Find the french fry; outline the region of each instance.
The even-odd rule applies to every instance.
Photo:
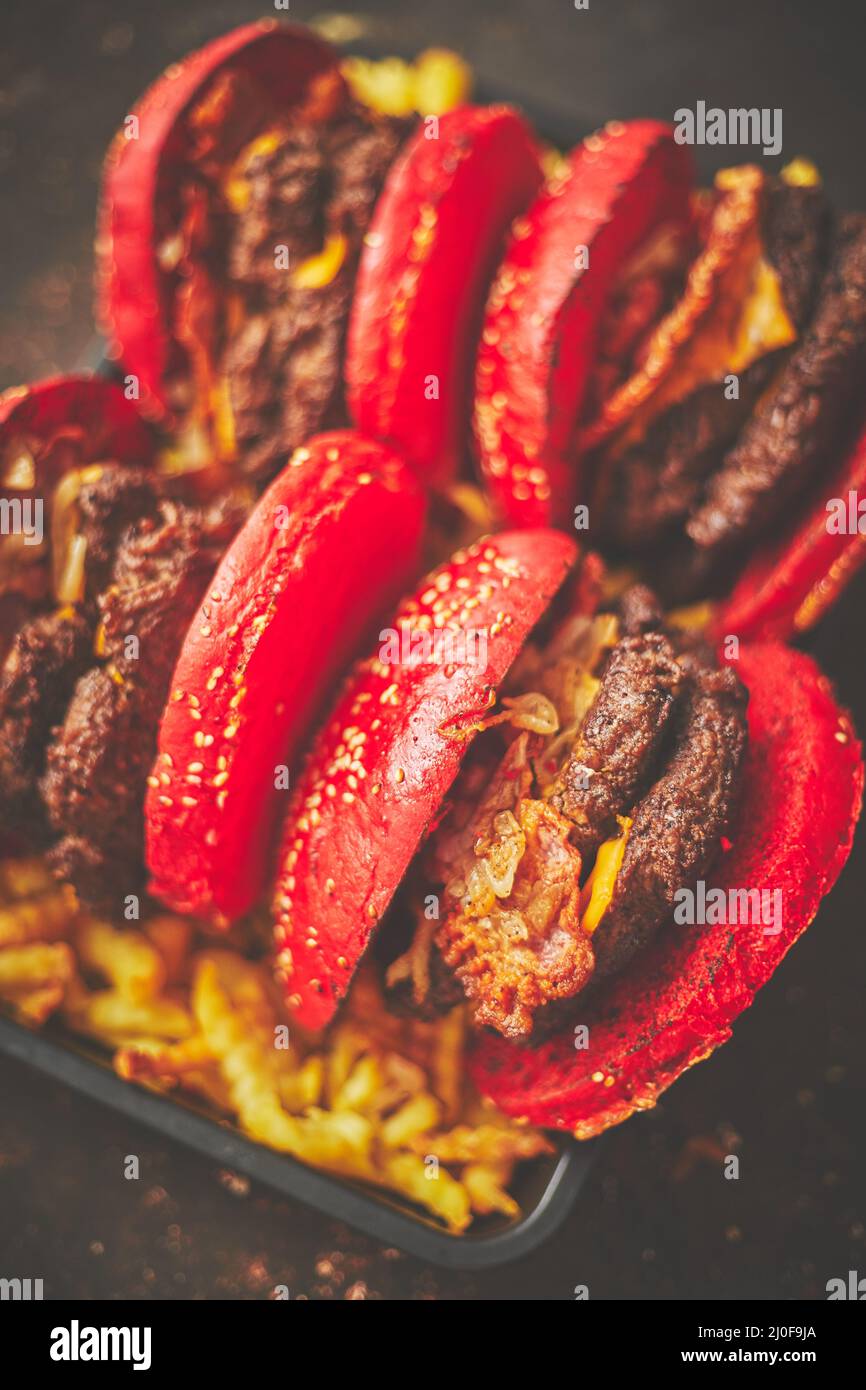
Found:
[[[143,924],[144,933],[163,959],[165,966],[168,983],[175,984],[184,979],[187,971],[189,954],[194,934],[193,922],[178,916],[167,914],[151,918]]]
[[[64,942],[50,944],[42,943],[6,947],[0,951],[0,993],[6,995],[10,990],[14,992],[51,984],[67,982],[73,976],[75,963],[71,948]]]
[[[333,1105],[346,1082],[358,1058],[368,1045],[369,1041],[360,1030],[349,1023],[345,1023],[332,1030],[326,1062],[326,1085],[325,1092],[329,1106]]]
[[[468,100],[472,85],[472,71],[455,52],[442,48],[431,48],[419,54],[414,65],[414,97],[415,109],[422,115],[442,115]]]
[[[396,1052],[387,1052],[384,1057],[383,1068],[387,1084],[394,1090],[407,1098],[427,1088],[427,1075],[423,1067]]]
[[[48,893],[57,887],[56,881],[44,861],[36,856],[19,859],[9,859],[0,861],[0,896],[14,901]]]
[[[277,1046],[283,1016],[268,965],[245,954],[262,950],[253,923],[219,948],[210,945],[193,955],[195,923],[169,913],[122,930],[81,914],[73,891],[56,885],[40,859],[25,858],[0,863],[0,996],[24,1025],[39,1025],[58,1010],[71,1028],[111,1048],[117,1074],[156,1093],[203,1102],[259,1142],[318,1167],[376,1186],[420,1205],[455,1234],[465,1230],[476,1214],[517,1215],[519,1206],[508,1190],[514,1165],[551,1148],[544,1136],[503,1116],[472,1093],[465,1080],[466,1013],[460,1008],[431,1023],[389,1014],[376,970],[359,971],[338,1021],[323,1035],[306,1034],[291,1025],[291,1046]],[[108,987],[91,991],[76,965],[104,977]]]
[[[197,1071],[191,1070],[177,1076],[140,1076],[133,1078],[137,1084],[148,1090],[161,1094],[176,1095],[181,1092],[192,1098],[205,1101],[210,1108],[230,1117],[233,1113],[233,1107],[228,1090],[216,1067],[210,1066]]]
[[[505,1185],[510,1175],[510,1168],[484,1163],[468,1164],[462,1171],[461,1179],[467,1191],[473,1211],[479,1214],[487,1214],[499,1212],[511,1218],[519,1217],[520,1211],[518,1203],[508,1192]]]
[[[0,948],[44,941],[53,941],[68,937],[75,922],[76,908],[74,896],[62,888],[45,893],[39,897],[14,901],[10,906],[0,907]]]
[[[100,973],[124,997],[134,1003],[141,1003],[155,998],[165,985],[167,972],[162,956],[139,930],[120,931],[101,921],[86,917],[79,925],[76,932],[76,944],[80,959],[88,967]]]
[[[210,1106],[227,1115],[231,1115],[233,1110],[230,1093],[216,1066],[198,1071],[186,1072],[179,1077],[179,1084],[182,1089],[197,1097],[206,1101]]]
[[[464,1009],[458,1008],[448,1013],[439,1023],[435,1033],[431,1063],[433,1091],[444,1104],[444,1118],[446,1123],[454,1123],[460,1114],[462,1098],[464,1073],[462,1062],[466,1036],[466,1014]]]
[[[338,1171],[353,1171],[364,1163],[373,1134],[369,1121],[354,1113],[335,1114],[313,1109],[304,1117],[291,1116],[282,1106],[263,1037],[250,1032],[233,1008],[220,980],[216,961],[206,956],[199,960],[194,974],[192,999],[195,1017],[216,1058],[243,1129],[255,1139],[309,1162]]]
[[[332,1102],[333,1112],[352,1111],[366,1113],[373,1107],[377,1095],[381,1089],[383,1079],[378,1059],[369,1053],[359,1058]]]
[[[552,1151],[552,1146],[542,1134],[529,1128],[506,1127],[488,1123],[475,1126],[462,1123],[449,1131],[409,1139],[408,1146],[415,1152],[433,1152],[443,1162],[462,1164],[478,1162],[502,1162],[512,1159],[525,1159]]]
[[[343,61],[342,69],[347,81],[358,99],[382,114],[397,116],[406,116],[414,111],[415,84],[413,68],[398,58],[387,58],[377,61],[356,57],[350,57]]]
[[[461,1233],[471,1223],[471,1204],[466,1187],[442,1168],[430,1169],[419,1156],[405,1152],[396,1152],[387,1156],[382,1167],[381,1177],[385,1183],[431,1211],[445,1222],[452,1232]]]
[[[388,1052],[381,1055],[380,1064],[383,1080],[375,1099],[375,1112],[382,1115],[392,1112],[413,1096],[427,1089],[428,1079],[423,1069],[416,1063],[394,1052]]]
[[[277,1087],[282,1104],[291,1113],[300,1113],[321,1102],[324,1083],[324,1063],[321,1056],[313,1055],[305,1059],[297,1069],[287,1070],[277,1078]]]
[[[174,1000],[165,996],[150,1000],[134,1001],[117,991],[110,989],[89,994],[84,1001],[78,1001],[66,1011],[71,1024],[76,1030],[110,1043],[138,1046],[141,1037],[177,1041],[188,1037],[195,1031],[193,1020],[187,1009]]]
[[[30,1026],[41,1026],[61,1005],[64,995],[64,986],[62,982],[55,982],[11,996],[9,1000],[15,1014],[20,1021]]]
[[[213,1062],[214,1058],[205,1038],[200,1034],[195,1034],[177,1043],[166,1043],[156,1040],[146,1040],[135,1046],[120,1048],[112,1061],[117,1074],[128,1080],[138,1080],[144,1077],[181,1077],[188,1072],[195,1072]]]
[[[423,52],[412,65],[394,57],[372,60],[354,56],[345,59],[342,65],[344,75],[357,98],[375,110],[388,115],[407,115],[415,111],[424,116],[442,115],[468,99],[472,84],[472,71],[455,52],[441,48],[432,48]]]
[[[395,1148],[408,1146],[410,1140],[421,1141],[421,1135],[428,1135],[435,1127],[440,1120],[441,1106],[429,1092],[423,1092],[409,1100],[383,1123],[381,1131],[382,1142],[386,1147]],[[427,1146],[425,1152],[436,1151]]]

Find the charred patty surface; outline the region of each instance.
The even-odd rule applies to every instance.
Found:
[[[723,553],[753,538],[790,502],[802,494],[820,467],[836,456],[850,428],[852,410],[861,403],[866,372],[866,215],[844,219],[836,252],[825,281],[815,315],[800,344],[708,486],[706,499],[688,522],[687,534],[698,549]]]
[[[664,632],[650,631],[623,638],[612,651],[601,676],[601,684],[572,751],[551,794],[551,804],[573,824],[572,839],[583,855],[591,852],[610,832],[616,815],[626,812],[649,776],[683,685],[683,674],[669,637]]]
[[[41,615],[24,624],[17,633],[0,672],[0,816],[5,827],[41,842],[46,833],[44,807],[37,787],[43,770],[46,751],[54,726],[62,721],[76,682],[93,660],[93,624],[83,613],[70,609]]]
[[[143,808],[147,779],[155,757],[158,726],[182,640],[238,518],[164,502],[158,522],[145,522],[125,534],[115,559],[112,584],[98,600],[104,635],[104,664],[88,671],[76,686],[63,721],[48,751],[41,788],[53,831],[60,838],[50,854],[56,872],[73,883],[84,901],[95,909],[117,911],[128,894],[141,892],[144,881],[143,850]]]
[[[604,513],[604,535],[615,546],[640,552],[653,551],[671,535],[676,535],[700,501],[708,479],[722,464],[727,450],[735,443],[779,363],[775,352],[756,361],[740,375],[738,398],[728,399],[719,381],[700,387],[651,423],[645,436],[610,463],[605,482],[611,500]]]
[[[701,504],[709,480],[723,467],[729,450],[733,448],[785,358],[778,350],[759,358],[739,374],[738,395],[730,399],[721,381],[707,382],[670,407],[650,425],[644,437],[605,464],[600,475],[605,499],[602,525],[611,544],[633,551],[649,552],[681,533],[687,520]],[[785,308],[799,335],[810,319],[827,258],[830,217],[827,200],[820,187],[792,187],[779,180],[769,181],[762,218],[762,237],[766,258],[778,274]]]
[[[296,125],[285,131],[272,149],[255,157],[247,170],[248,203],[237,219],[229,254],[230,277],[246,298],[245,320],[226,348],[224,367],[228,383],[240,466],[251,475],[270,475],[310,436],[343,420],[342,361],[353,284],[364,237],[387,172],[407,131],[407,122],[385,118],[355,107],[334,122]],[[293,270],[342,237],[340,257],[326,283],[308,287],[292,281]],[[284,247],[283,259],[274,253]]]
[[[596,973],[607,974],[621,970],[645,945],[673,909],[677,889],[691,888],[712,862],[734,809],[746,739],[746,692],[732,667],[719,669],[692,662],[688,693],[678,719],[673,753],[663,772],[637,805],[610,906],[594,935]]]
[[[87,480],[83,482],[77,493],[78,530],[86,542],[86,568],[88,593],[96,595],[109,583],[115,555],[124,532],[131,526],[145,519],[155,519],[158,513],[158,490],[152,473],[146,470],[114,464],[106,464],[87,470]]]

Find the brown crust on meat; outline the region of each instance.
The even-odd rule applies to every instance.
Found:
[[[623,638],[611,652],[601,677],[601,685],[581,729],[577,743],[557,779],[550,797],[551,804],[573,824],[572,839],[584,855],[594,850],[610,831],[617,815],[627,811],[649,777],[684,682],[671,640],[658,630]]]
[[[493,767],[484,751],[467,767],[446,819],[433,837],[412,891],[418,901],[432,883],[444,884],[445,917],[439,926],[421,920],[413,946],[388,969],[390,986],[400,1005],[428,1015],[453,1004],[455,982],[470,1000],[475,1024],[492,1026],[505,1036],[522,1037],[562,1025],[575,1008],[575,997],[605,975],[621,969],[670,915],[676,891],[710,868],[734,807],[746,738],[746,692],[732,668],[716,668],[714,653],[697,632],[665,632],[657,598],[646,586],[634,586],[623,593],[616,608],[621,636],[609,655],[580,731],[542,735],[519,732]],[[602,840],[620,840],[619,850],[609,847],[597,884],[583,874]],[[552,785],[539,788],[540,767],[550,755],[566,761]],[[523,674],[531,687],[543,672],[545,646]],[[575,775],[586,765],[594,772],[585,783]],[[613,896],[604,907],[614,873]]]
[[[664,618],[661,606],[653,590],[642,584],[633,584],[620,596],[617,606],[620,633],[624,636],[634,636],[655,630],[662,630]]]
[[[699,549],[724,553],[755,536],[810,483],[823,461],[833,457],[849,426],[851,410],[860,399],[866,364],[866,217],[861,215],[844,219],[839,244],[824,284],[815,315],[800,344],[786,364],[775,387],[769,391],[709,485],[705,501],[688,522],[687,534]]]
[[[94,596],[103,590],[109,581],[114,558],[120,538],[127,528],[147,518],[155,519],[158,513],[158,487],[153,474],[147,470],[115,464],[101,464],[97,475],[93,466],[88,471],[90,476],[80,487],[76,501],[76,508],[79,515],[78,530],[87,542],[86,571],[88,595]]]
[[[803,186],[791,185],[779,179],[768,180],[762,219],[762,237],[767,258],[779,276],[786,308],[798,332],[802,332],[811,317],[822,273],[827,262],[831,225],[830,205],[821,185]]]
[[[689,516],[700,506],[709,480],[722,468],[727,452],[733,447],[785,357],[782,352],[770,352],[740,373],[737,398],[728,398],[723,381],[715,381],[699,387],[652,422],[644,436],[607,464],[600,477],[600,500],[609,499],[603,510],[603,531],[612,545],[639,552],[654,549],[680,534]],[[785,307],[799,335],[809,320],[826,259],[829,230],[829,206],[821,187],[793,187],[777,179],[768,182],[762,215],[762,237],[766,259],[779,275]]]
[[[228,382],[240,468],[255,477],[273,474],[297,446],[317,432],[343,422],[342,367],[346,329],[355,275],[365,233],[387,172],[409,127],[407,122],[380,117],[354,104],[340,119],[323,123],[296,122],[280,135],[275,148],[252,159],[245,175],[249,204],[234,220],[228,259],[230,280],[245,299],[244,322],[228,343],[222,365]],[[338,234],[346,239],[346,255],[331,281],[314,289],[291,285],[292,272]],[[276,263],[276,247],[285,247],[288,261]]]
[[[611,500],[603,515],[604,532],[611,545],[644,552],[659,546],[672,533],[676,533],[700,501],[708,479],[721,466],[726,452],[735,442],[776,369],[781,354],[771,353],[755,362],[740,374],[738,398],[728,399],[722,382],[713,382],[699,388],[653,421],[645,436],[610,463],[604,486]]]
[[[691,687],[680,718],[675,749],[661,776],[637,806],[612,901],[593,938],[599,977],[618,971],[645,945],[673,908],[677,889],[694,887],[697,878],[709,868],[733,812],[746,740],[747,693],[733,669],[704,666],[697,655],[684,657],[684,666],[691,671]]]
[[[18,630],[0,673],[0,816],[5,825],[41,842],[46,834],[45,813],[37,785],[53,729],[62,719],[77,680],[93,659],[93,624],[80,611],[66,610],[37,616]]]
[[[100,599],[106,665],[89,670],[77,684],[64,720],[48,750],[41,788],[53,831],[61,838],[49,856],[57,874],[72,882],[86,904],[100,910],[121,911],[125,896],[143,891],[143,808],[147,777],[155,757],[158,726],[182,638],[238,519],[164,501],[158,523],[146,521],[123,537],[114,564],[112,585]]]

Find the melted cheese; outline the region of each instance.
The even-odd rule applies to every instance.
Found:
[[[284,132],[278,129],[274,129],[261,134],[245,146],[232,165],[223,184],[223,194],[232,211],[239,213],[245,210],[249,203],[250,190],[247,175],[250,164],[255,158],[272,153],[284,137]]]
[[[629,817],[617,817],[622,832],[618,837],[604,842],[598,849],[594,866],[581,894],[581,928],[589,934],[594,932],[611,902],[616,882],[622,863],[632,823]]]
[[[344,263],[348,247],[346,236],[339,234],[329,234],[321,251],[303,261],[291,274],[291,283],[294,288],[305,289],[314,289],[321,288],[331,283],[336,277]]]

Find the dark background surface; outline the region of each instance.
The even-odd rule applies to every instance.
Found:
[[[866,1017],[864,1007],[866,860],[862,834],[842,880],[815,923],[720,1052],[682,1079],[657,1108],[614,1132],[566,1226],[539,1251],[516,1265],[482,1276],[444,1274],[260,1190],[4,1060],[0,1071],[0,1274],[42,1277],[50,1298],[263,1298],[279,1282],[298,1296],[318,1298],[570,1298],[575,1284],[588,1284],[591,1298],[822,1298],[827,1279],[866,1268]],[[361,40],[386,52],[446,43],[463,51],[487,87],[573,114],[575,139],[606,118],[672,114],[702,98],[710,105],[783,108],[784,160],[802,152],[817,161],[840,206],[866,207],[863,6],[810,0],[595,0],[581,13],[567,0],[396,1],[343,9]],[[233,25],[269,12],[264,5],[233,0],[43,0],[39,5],[5,2],[0,67],[0,168],[4,193],[0,235],[0,387],[76,365],[91,346],[90,250],[99,165],[109,138],[141,90],[168,62]],[[856,584],[810,645],[866,730],[866,671],[861,650],[866,579]],[[728,149],[707,149],[704,172],[740,157]],[[142,1181],[124,1181],[121,1158],[140,1155]],[[740,1155],[740,1181],[723,1179],[723,1155]],[[292,19],[322,14],[320,7],[292,0]]]

